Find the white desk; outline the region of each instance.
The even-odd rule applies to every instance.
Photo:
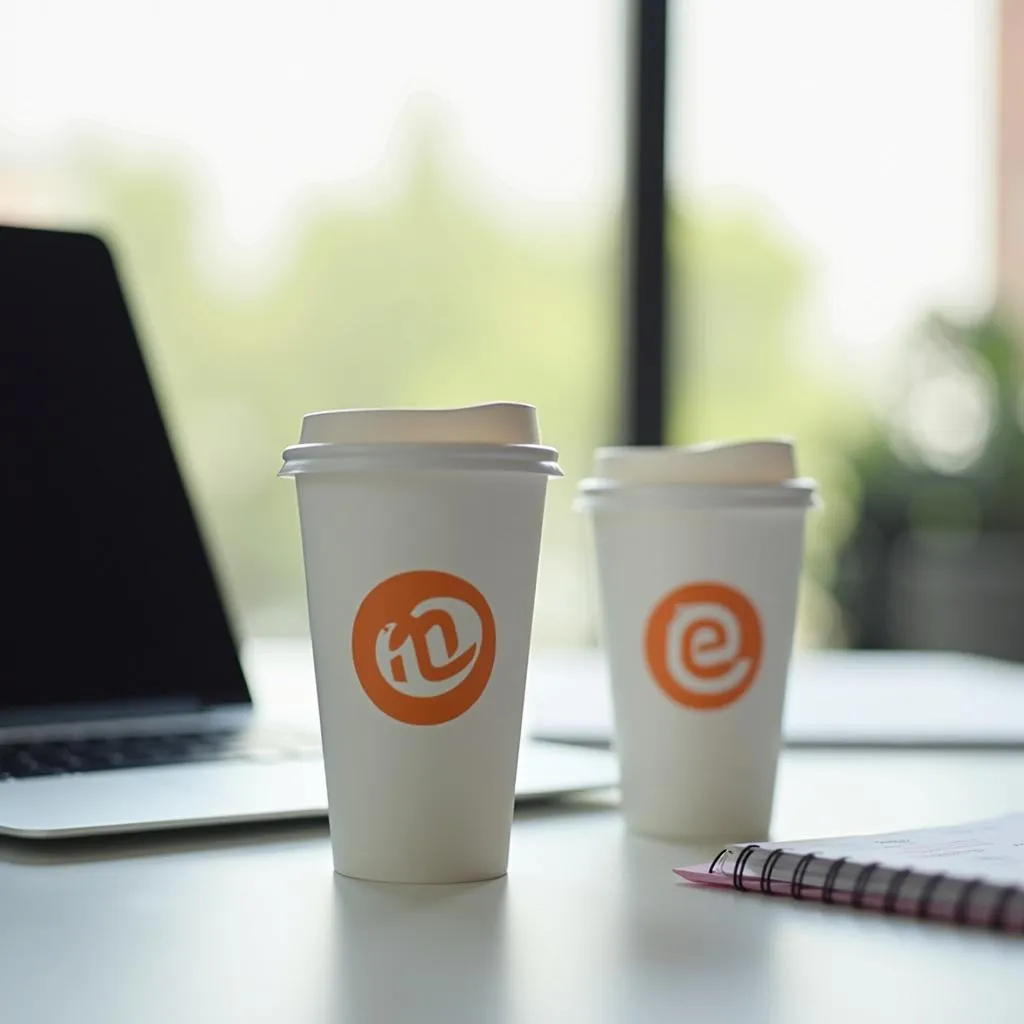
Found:
[[[42,848],[0,843],[0,1019],[6,1024],[281,1024],[440,1022],[446,1024],[686,1021],[815,1024],[874,1021],[987,1022],[1024,1020],[1024,942],[1021,938],[721,891],[697,891],[673,880],[670,868],[710,852],[627,837],[609,801],[531,810],[516,820],[509,878],[466,887],[385,887],[333,877],[325,829],[310,827],[84,843]],[[793,751],[786,755],[780,780],[776,833],[794,838],[820,833],[931,824],[1024,809],[1024,754]]]

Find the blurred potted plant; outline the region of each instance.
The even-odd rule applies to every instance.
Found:
[[[929,317],[910,344],[891,410],[876,424],[871,440],[852,460],[861,486],[860,520],[839,560],[836,597],[844,616],[846,633],[853,646],[875,648],[955,649],[1024,661],[1024,363],[1020,343],[996,309],[966,322],[935,314]]]

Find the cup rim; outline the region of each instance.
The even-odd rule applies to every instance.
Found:
[[[279,477],[359,471],[492,471],[528,473],[557,477],[564,476],[557,462],[558,454],[555,448],[531,444],[457,443],[418,443],[414,442],[342,444],[327,442],[308,442],[288,446],[283,453],[283,464],[278,472]]]
[[[810,478],[798,478],[771,484],[658,482],[638,483],[591,477],[580,481],[576,506],[578,511],[637,504],[670,504],[678,507],[697,508],[781,508],[804,509],[821,505],[816,482]]]

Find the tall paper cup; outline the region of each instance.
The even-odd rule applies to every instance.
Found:
[[[767,834],[772,808],[785,687],[792,644],[806,511],[815,494],[811,482],[793,479],[791,446],[775,442],[695,449],[608,449],[597,452],[595,477],[582,483],[580,505],[590,513],[595,541],[604,640],[609,660],[624,814],[631,829],[640,833],[677,838],[757,838]]]
[[[296,478],[335,868],[340,874],[392,882],[462,882],[501,876],[506,870],[546,480],[559,473],[555,450],[538,445],[535,410],[528,406],[496,405],[459,410],[351,410],[306,416],[301,443],[286,450],[282,473]]]

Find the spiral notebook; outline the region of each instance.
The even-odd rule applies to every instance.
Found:
[[[708,864],[676,869],[676,874],[693,883],[883,911],[889,913],[980,925],[1000,930],[1024,933],[1024,813],[957,826],[789,843],[737,844],[726,847]]]

